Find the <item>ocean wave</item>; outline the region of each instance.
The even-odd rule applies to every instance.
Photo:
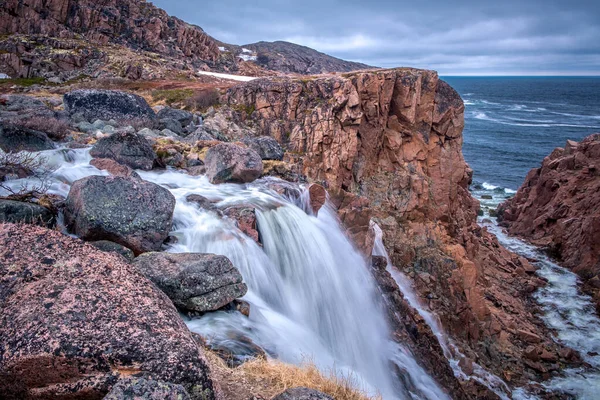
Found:
[[[579,128],[596,129],[600,129],[600,126],[596,125],[581,124],[571,123],[561,123],[549,121],[539,120],[506,120],[495,118],[489,116],[484,112],[479,111],[472,114],[475,119],[493,122],[500,124],[511,126],[532,127],[566,127]]]
[[[500,186],[494,185],[488,182],[485,182],[481,183],[475,182],[471,187],[475,190],[487,192],[500,193],[508,195],[514,195],[517,191],[509,188],[505,188]]]
[[[568,113],[558,112],[553,111],[549,111],[550,114],[565,116],[579,118],[583,118],[583,119],[587,118],[594,119],[600,119],[600,116],[596,115],[585,115]]]
[[[468,100],[464,100],[463,103],[466,105],[475,105],[477,104],[473,102]]]

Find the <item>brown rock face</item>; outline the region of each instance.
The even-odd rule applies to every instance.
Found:
[[[182,385],[194,399],[214,399],[220,391],[211,378],[209,368],[194,339],[168,298],[119,256],[108,254],[80,241],[41,227],[7,224],[0,224],[0,397],[41,399],[58,398],[81,399],[102,399],[120,377],[137,376]]]
[[[219,56],[219,51],[217,43],[201,29],[170,16],[164,11],[145,1],[135,0],[76,1],[70,0],[5,0],[0,9],[0,34],[20,33],[25,34],[39,34],[61,38],[72,38],[82,34],[87,40],[99,45],[104,45],[110,42],[125,45],[132,48],[150,51],[175,57],[196,59],[207,61],[216,61]]]
[[[516,326],[540,337],[549,348],[555,346],[532,313],[529,293],[541,283],[526,272],[532,266],[500,246],[495,238],[475,223],[479,205],[467,191],[473,172],[464,161],[461,150],[463,140],[464,106],[460,96],[433,71],[410,69],[393,69],[361,72],[303,80],[283,79],[257,80],[231,88],[225,97],[238,127],[244,124],[256,130],[256,135],[270,135],[282,143],[289,161],[296,163],[302,173],[327,189],[349,234],[364,253],[370,255],[373,244],[373,233],[368,224],[373,218],[384,231],[384,242],[394,264],[412,279],[424,303],[439,316],[445,328],[466,356],[511,383],[520,384],[544,378],[539,371],[522,362],[522,354],[528,345],[516,332]],[[455,378],[444,376],[443,368],[431,368],[440,358],[431,349],[430,360],[423,363],[439,381],[447,383]],[[224,134],[235,138],[236,132],[223,129]],[[418,354],[426,354],[422,347]]]
[[[560,262],[581,276],[584,282],[584,290],[594,296],[598,309],[600,309],[600,133],[586,137],[582,142],[567,141],[565,148],[557,148],[543,160],[541,167],[531,170],[515,196],[501,205],[499,209],[499,215],[504,225],[508,227],[511,234],[521,236],[535,244],[547,248],[551,254],[559,258]]]

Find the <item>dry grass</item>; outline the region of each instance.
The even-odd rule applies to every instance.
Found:
[[[297,387],[305,387],[315,389],[327,394],[338,400],[379,400],[381,397],[370,397],[354,387],[355,379],[351,376],[338,377],[332,373],[322,374],[312,362],[306,362],[300,366],[293,365],[274,360],[267,360],[260,357],[247,362],[236,368],[229,368],[223,360],[213,352],[204,350],[211,368],[222,388],[226,399],[231,400],[246,400],[251,397],[269,399],[287,389]]]

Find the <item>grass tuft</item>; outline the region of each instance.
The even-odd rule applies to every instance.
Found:
[[[380,397],[370,397],[356,388],[356,380],[354,376],[337,376],[332,372],[323,374],[312,361],[306,361],[300,366],[288,364],[275,360],[267,360],[263,358],[257,358],[249,361],[236,368],[229,368],[223,360],[213,352],[204,350],[213,371],[222,387],[226,398],[234,400],[245,400],[253,396],[261,398],[270,398],[288,389],[298,387],[305,387],[318,390],[331,396],[337,400],[380,400]]]

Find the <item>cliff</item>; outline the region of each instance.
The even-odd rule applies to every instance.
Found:
[[[593,296],[599,310],[600,308],[600,141],[600,134],[594,134],[579,142],[567,141],[565,148],[557,148],[544,159],[540,167],[531,170],[515,196],[499,206],[499,217],[512,235],[520,236],[537,245],[545,248],[565,266],[578,274],[584,282],[583,290]]]
[[[394,264],[412,278],[423,302],[439,315],[444,326],[470,360],[476,361],[506,380],[518,383],[541,379],[541,371],[548,372],[546,367],[526,359],[524,350],[533,343],[556,353],[558,349],[535,316],[529,294],[543,283],[532,275],[535,270],[527,261],[503,249],[494,237],[475,223],[479,205],[468,192],[472,172],[462,157],[464,106],[459,95],[433,71],[410,69],[394,69],[361,72],[303,80],[283,79],[259,80],[231,88],[226,95],[226,106],[222,110],[237,128],[220,127],[234,139],[241,124],[257,134],[273,136],[287,149],[287,161],[295,164],[309,179],[325,186],[340,209],[340,217],[359,246],[368,254],[373,243],[368,223],[372,218],[384,230],[384,242]]]

